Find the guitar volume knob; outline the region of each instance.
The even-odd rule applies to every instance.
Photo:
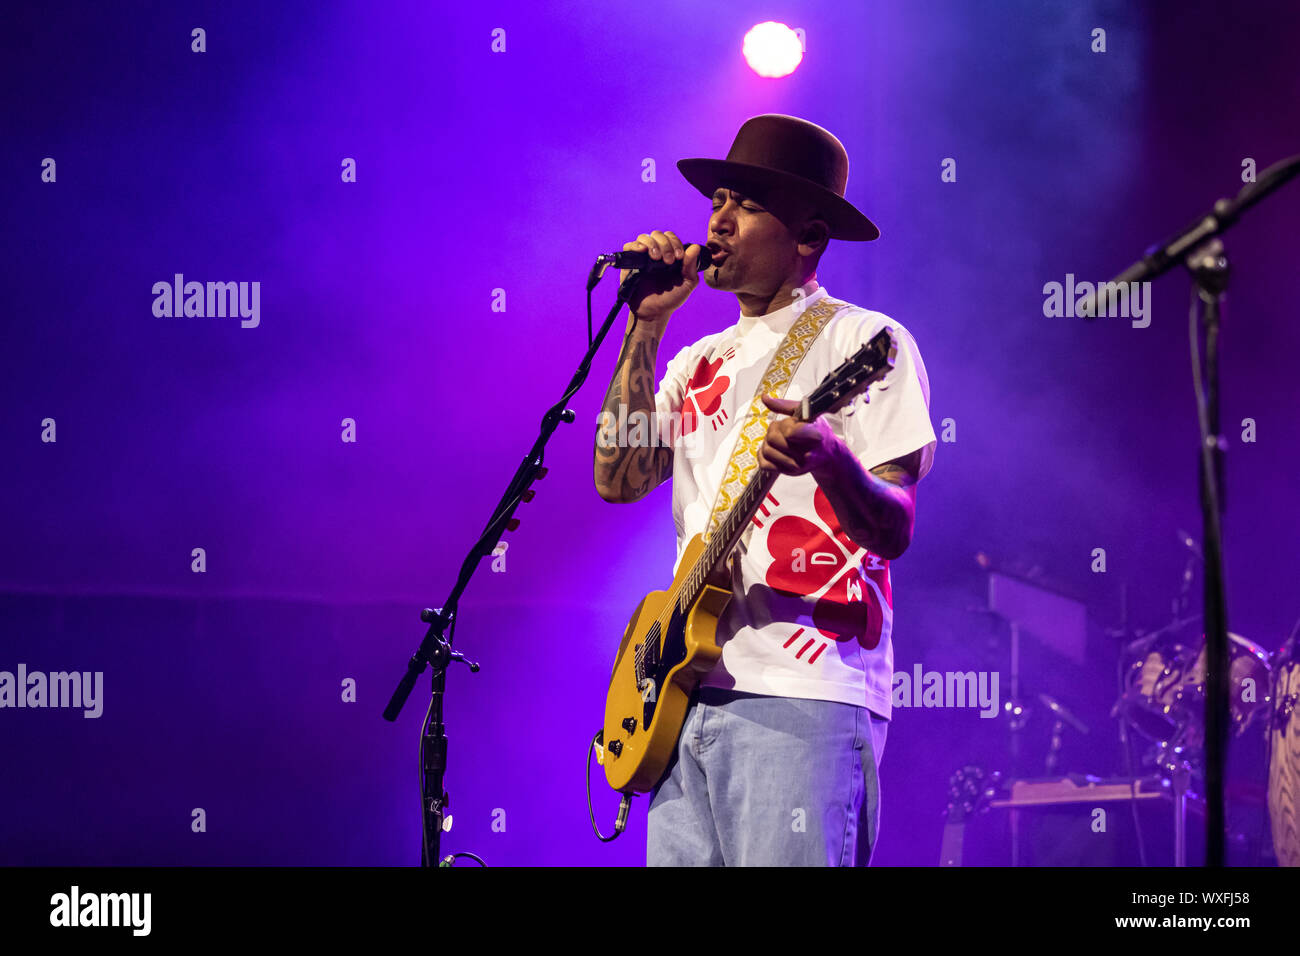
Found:
[[[637,727],[637,722],[635,717],[628,717],[623,720],[621,725],[626,732],[630,735],[636,731]]]

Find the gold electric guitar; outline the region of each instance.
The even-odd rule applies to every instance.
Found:
[[[605,708],[602,760],[609,786],[626,794],[649,792],[659,782],[673,755],[691,695],[702,676],[712,669],[722,654],[716,642],[716,623],[732,597],[729,557],[779,474],[757,469],[707,543],[702,535],[695,536],[686,547],[670,589],[650,593],[642,600],[627,626],[615,661]],[[886,328],[834,371],[801,404],[796,419],[806,422],[841,408],[894,368],[896,344]]]

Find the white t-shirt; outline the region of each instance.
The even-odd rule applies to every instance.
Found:
[[[857,546],[844,534],[828,500],[811,475],[779,476],[739,546],[733,568],[733,597],[717,628],[722,658],[701,684],[766,695],[836,701],[864,706],[887,718],[891,717],[893,658],[891,638],[893,617],[889,562]],[[791,305],[765,316],[740,317],[737,324],[682,349],[669,363],[655,398],[661,427],[675,415],[672,503],[677,536],[677,565],[689,540],[705,531],[724,471],[750,403],[775,350],[801,311],[828,296],[823,287],[809,293],[813,279]],[[825,420],[867,469],[923,448],[920,477],[930,470],[937,440],[929,418],[929,381],[915,341],[903,326],[882,314],[845,303],[825,325],[806,354],[783,397],[799,400],[885,326],[893,330],[898,347],[895,368],[862,397]]]

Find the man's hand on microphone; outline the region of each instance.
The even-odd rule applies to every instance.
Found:
[[[632,314],[637,320],[665,325],[668,319],[686,300],[699,282],[698,265],[701,248],[697,243],[684,247],[677,235],[671,231],[656,230],[650,233],[644,233],[622,247],[624,251],[645,251],[654,259],[659,259],[669,264],[681,261],[681,269],[665,269],[647,270],[641,273],[629,297],[629,303]],[[629,270],[620,270],[620,284],[626,280]]]

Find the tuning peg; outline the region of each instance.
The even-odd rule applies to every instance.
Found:
[[[535,480],[539,481],[545,478],[548,472],[548,467],[540,467],[537,471]]]
[[[515,531],[519,526],[521,522],[519,518],[510,518],[506,527],[508,531]]]
[[[535,496],[536,493],[534,489],[526,489],[522,495],[522,501],[527,502],[531,502]]]

